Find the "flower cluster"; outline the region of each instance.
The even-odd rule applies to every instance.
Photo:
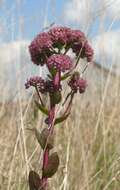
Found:
[[[35,77],[31,77],[30,80],[29,78],[25,84],[25,88],[27,89],[31,87],[38,87],[36,88],[40,91],[39,92],[43,93],[50,92],[48,93],[53,93],[55,91],[63,89],[62,88],[60,84],[59,85],[56,89],[55,86],[55,85],[53,80],[46,80],[46,81],[40,77],[38,76],[33,76]]]
[[[32,77],[28,80],[27,81],[25,84],[26,89],[30,88],[31,86],[36,87],[37,87],[40,92],[43,93],[46,91],[46,84],[44,80],[40,77],[39,76],[35,76],[33,77]]]
[[[71,48],[76,55],[77,57],[80,52],[81,56],[79,57],[83,58],[87,58],[87,61],[90,62],[92,61],[93,55],[93,51],[86,38],[84,34],[84,33],[79,30],[75,30],[65,27],[55,27],[51,29],[50,30],[50,31],[39,34],[32,42],[29,47],[30,55],[31,53],[31,58],[34,64],[39,65],[43,65],[45,64],[47,59],[55,52],[54,48],[57,48],[58,50],[58,51],[64,48],[66,49],[70,49]]]
[[[51,29],[50,28],[49,34],[51,38],[51,40],[53,41],[55,48],[56,46],[56,45],[60,44],[64,44],[63,45],[68,43],[69,41],[69,36],[71,35],[69,35],[71,31],[71,29],[66,27],[55,27]]]
[[[93,51],[91,47],[88,43],[89,42],[85,42],[83,46],[82,42],[81,44],[79,43],[74,44],[72,48],[74,53],[75,53],[78,57],[79,53],[81,58],[86,58],[88,62],[91,62],[93,58]]]
[[[82,41],[80,42],[85,41],[86,41],[86,38],[83,32],[79,30],[71,30],[71,32],[69,38],[72,43],[79,41]]]
[[[79,93],[84,93],[87,86],[87,81],[79,77],[77,77],[73,76],[69,82],[68,81],[68,85],[72,88],[70,89],[75,93],[77,93],[79,90]]]
[[[64,72],[71,69],[73,65],[72,61],[68,55],[59,54],[55,55],[55,54],[51,56],[50,56],[47,61],[47,65],[50,70],[52,69],[56,69],[55,70]]]
[[[29,47],[30,55],[31,53],[31,58],[34,64],[39,65],[43,65],[45,61],[47,56],[49,56],[50,52],[50,48],[51,48],[53,43],[52,42],[51,38],[50,38],[49,34],[48,34],[44,32],[40,34],[32,41],[32,42]]]
[[[85,56],[87,57],[87,61],[90,62],[92,61],[93,57],[93,50],[89,44],[87,43],[85,43]]]

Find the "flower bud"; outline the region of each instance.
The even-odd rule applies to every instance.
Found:
[[[49,157],[48,163],[46,167],[44,168],[43,172],[43,176],[49,178],[51,178],[56,172],[58,168],[59,164],[59,158],[57,152],[53,152],[55,153],[52,153]]]

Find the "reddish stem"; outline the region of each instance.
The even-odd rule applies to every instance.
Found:
[[[43,170],[47,167],[49,156],[49,150],[46,148],[43,155]],[[43,176],[42,177],[42,185],[44,188],[45,189],[46,189],[47,183],[47,178]]]
[[[48,121],[49,134],[50,136],[53,131],[54,122],[55,112],[55,105],[53,105],[51,104],[48,118],[49,122]],[[49,150],[46,145],[43,155],[43,172],[46,167],[47,167],[49,158]],[[44,188],[44,190],[46,189],[47,185],[47,178],[43,176],[42,177],[42,185]]]
[[[43,159],[43,171],[44,169],[45,167],[46,169],[48,162],[49,154],[49,150],[46,148],[44,152]]]
[[[58,89],[60,85],[61,74],[60,70],[59,72],[57,72],[53,80],[54,86]]]

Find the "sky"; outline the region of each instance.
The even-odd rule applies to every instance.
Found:
[[[87,36],[93,48],[95,53],[94,60],[110,68],[113,63],[115,70],[120,72],[120,55],[119,51],[120,47],[120,0],[0,0],[0,80],[4,82],[6,78],[13,83],[15,75],[16,77],[20,70],[24,65],[24,72],[22,72],[22,75],[28,76],[33,72],[31,71],[36,71],[36,68],[31,64],[30,57],[28,50],[28,46],[33,38],[39,33],[46,30],[46,26],[47,27],[54,23],[54,25],[61,25],[79,29],[83,31]],[[14,74],[10,75],[14,70]]]
[[[63,0],[57,1],[51,0],[53,1],[47,0],[3,0],[3,3],[1,3],[0,19],[1,23],[6,30],[4,36],[2,36],[1,42],[16,40],[21,38],[25,40],[28,39],[30,40],[46,26],[54,22],[55,24],[62,22],[59,16],[61,16],[63,6],[64,2]]]
[[[7,42],[20,39],[30,40],[45,27],[52,23],[65,25],[81,29],[86,33],[86,25],[94,19],[91,26],[91,30],[87,31],[90,36],[97,35],[99,28],[100,23],[99,20],[99,13],[100,15],[104,14],[106,18],[104,22],[104,26],[106,31],[108,29],[111,23],[115,18],[115,20],[112,26],[112,30],[120,29],[120,0],[96,0],[98,1],[92,0],[65,0],[67,1],[61,0],[6,0],[0,0],[0,34],[4,31],[4,35],[1,36],[0,41],[3,42]]]

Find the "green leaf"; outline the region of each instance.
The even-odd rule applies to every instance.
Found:
[[[56,118],[55,123],[55,125],[60,123],[66,120],[68,117],[70,113],[67,114],[61,117]]]
[[[53,152],[55,153],[52,153],[49,157],[48,163],[46,167],[45,169],[44,167],[43,173],[43,177],[51,178],[56,172],[58,170],[59,162],[59,158],[57,152]]]
[[[46,115],[48,115],[49,112],[48,112],[47,108],[43,106],[35,100],[35,103],[39,110]]]

